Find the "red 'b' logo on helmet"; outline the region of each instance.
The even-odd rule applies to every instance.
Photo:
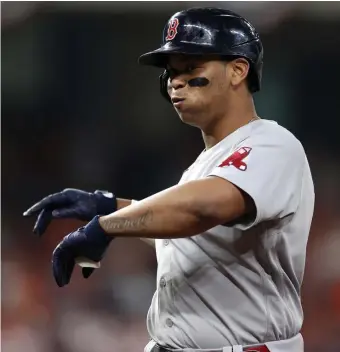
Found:
[[[174,18],[169,21],[169,22],[166,39],[166,41],[173,40],[177,34],[178,33],[177,29],[179,24],[179,22],[177,18]]]

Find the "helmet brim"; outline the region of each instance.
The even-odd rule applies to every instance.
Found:
[[[141,65],[153,66],[158,67],[165,68],[168,62],[169,56],[174,54],[183,55],[194,55],[196,56],[217,54],[214,48],[210,51],[208,47],[205,52],[202,52],[201,46],[193,45],[188,44],[185,48],[171,45],[167,47],[165,46],[150,52],[144,54],[139,57],[138,62]]]
[[[157,50],[150,52],[144,54],[139,57],[138,62],[141,65],[151,66],[160,67],[164,67],[167,65],[168,57],[169,55],[175,53],[173,52],[168,52],[170,51],[165,52],[160,49],[157,49]]]

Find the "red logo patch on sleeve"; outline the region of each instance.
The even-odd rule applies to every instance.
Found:
[[[249,155],[252,148],[248,147],[242,147],[237,150],[230,156],[218,166],[220,167],[233,166],[242,171],[246,171],[247,169],[247,165],[243,160]]]

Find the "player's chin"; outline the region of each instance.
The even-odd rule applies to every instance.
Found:
[[[195,117],[200,110],[198,106],[187,99],[186,99],[179,105],[174,104],[174,108],[181,119],[184,123],[191,120],[196,118]]]
[[[198,119],[198,114],[193,112],[194,111],[180,111],[176,109],[176,111],[182,122],[189,125],[197,127],[199,126]]]

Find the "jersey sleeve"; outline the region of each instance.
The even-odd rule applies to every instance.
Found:
[[[300,143],[295,139],[288,141],[283,141],[273,138],[266,140],[262,138],[248,138],[242,142],[228,155],[220,161],[208,176],[217,176],[227,180],[249,195],[254,201],[256,208],[256,217],[245,223],[237,223],[232,226],[245,230],[260,222],[270,220],[282,218],[295,212],[298,206],[300,197],[304,163],[304,152]]]

